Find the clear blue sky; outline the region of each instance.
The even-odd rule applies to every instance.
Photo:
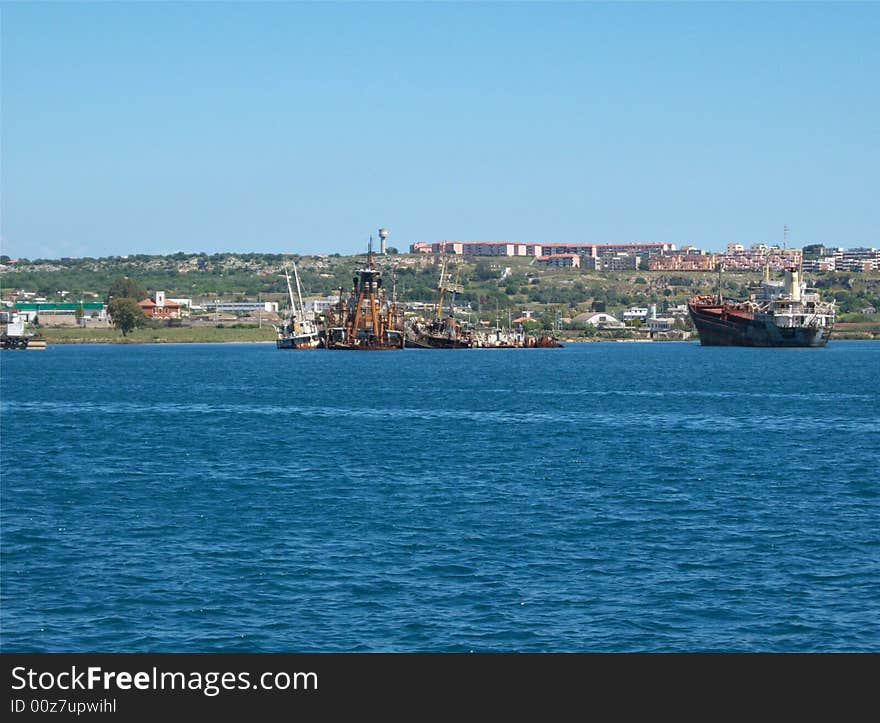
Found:
[[[185,251],[348,252],[360,251],[381,224],[391,229],[390,246],[442,239],[507,239],[580,242],[669,241],[719,249],[724,243],[781,240],[783,223],[792,226],[792,244],[880,245],[880,4],[427,3],[195,4],[188,3],[2,4],[2,253],[29,258]]]

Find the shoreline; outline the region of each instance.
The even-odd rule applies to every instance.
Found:
[[[196,344],[275,344],[275,340],[163,340],[159,339],[149,340],[108,340],[94,339],[90,340],[80,339],[61,339],[57,340],[47,340],[47,346],[59,346],[82,345],[107,346],[114,345],[125,346],[148,345],[173,345]]]
[[[121,332],[112,328],[93,329],[73,327],[41,327],[36,333],[50,345],[63,344],[108,344],[121,345],[171,343],[275,343],[276,333],[272,327],[264,328],[171,327],[155,328],[138,328],[123,336]]]
[[[274,345],[276,340],[204,339],[138,339],[134,340],[110,339],[52,339],[44,337],[46,341],[46,346],[71,346],[75,345],[92,346],[103,346],[172,345],[205,344]],[[626,343],[633,344],[656,343],[660,344],[681,343],[700,344],[699,338],[685,339],[591,339],[559,339],[562,346],[599,343]],[[880,336],[851,336],[835,337],[829,340],[829,344],[835,341],[880,341]]]

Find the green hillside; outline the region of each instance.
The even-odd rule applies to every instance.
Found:
[[[176,254],[164,256],[139,256],[30,261],[24,260],[0,265],[0,289],[5,299],[12,290],[25,290],[54,301],[89,298],[89,291],[103,299],[113,281],[120,276],[130,276],[151,291],[162,290],[170,297],[184,297],[199,300],[283,300],[287,297],[283,270],[293,259],[297,262],[306,294],[320,297],[350,286],[353,273],[365,257],[319,256],[300,257],[275,254]],[[485,319],[529,309],[536,312],[569,317],[603,304],[610,313],[628,306],[657,304],[660,311],[670,304],[679,304],[695,293],[714,293],[718,277],[713,273],[632,271],[612,272],[535,267],[531,258],[453,258],[451,268],[466,291],[456,298],[456,305],[470,306],[474,313]],[[403,301],[434,301],[440,261],[434,255],[398,254],[375,258],[384,271],[385,283]],[[859,314],[870,306],[880,310],[880,274],[825,272],[808,276],[809,282],[837,300],[842,314]],[[723,280],[723,293],[733,297],[746,297],[749,285],[760,279],[757,273],[726,273]]]

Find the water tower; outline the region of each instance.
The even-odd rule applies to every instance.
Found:
[[[380,228],[378,232],[380,240],[380,251],[382,255],[386,255],[386,240],[389,234],[388,229],[384,228]]]

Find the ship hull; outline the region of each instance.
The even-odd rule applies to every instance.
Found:
[[[351,351],[390,351],[404,349],[403,343],[396,341],[392,341],[387,343],[379,342],[374,342],[370,343],[363,341],[352,343],[344,341],[325,341],[324,348],[328,350]]]
[[[354,340],[347,339],[342,329],[333,329],[330,334],[324,333],[321,343],[323,349],[343,351],[390,351],[404,349],[404,343],[403,334],[395,330],[389,331],[382,339],[370,338],[358,338]]]
[[[469,342],[455,339],[428,337],[407,337],[405,341],[406,348],[423,349],[469,349],[473,345]]]
[[[731,316],[727,318],[717,313],[713,314],[702,310],[690,305],[689,310],[694,324],[699,334],[701,344],[705,346],[787,347],[825,347],[830,335],[829,330],[823,327],[779,327],[771,322],[760,319],[750,319],[739,316]]]
[[[512,338],[499,338],[494,335],[488,335],[478,339],[473,346],[486,349],[509,349],[513,348],[520,349],[545,348],[561,348],[564,346],[551,337],[545,336],[538,337],[524,336],[519,336]]]
[[[46,341],[43,337],[7,335],[5,333],[0,336],[0,349],[13,350],[38,350],[45,349],[47,345]]]
[[[328,350],[337,351],[391,351],[403,348],[399,346],[379,346],[357,345],[352,345],[343,343],[339,343],[326,347]]]
[[[315,336],[302,336],[298,337],[283,337],[276,340],[276,348],[281,349],[307,350],[317,348],[319,344],[319,339]]]

